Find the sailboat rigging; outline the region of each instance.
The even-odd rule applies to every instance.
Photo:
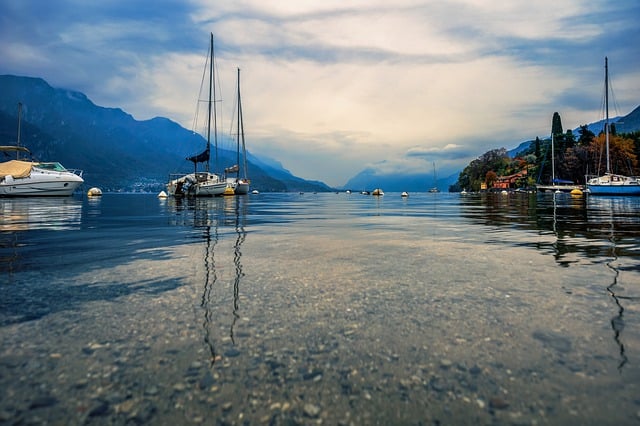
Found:
[[[551,139],[551,162],[552,166],[551,185],[544,185],[540,184],[536,185],[536,189],[543,192],[547,191],[558,192],[570,192],[575,189],[582,190],[582,186],[573,184],[571,181],[567,181],[557,178],[555,172],[555,149],[554,142],[555,136],[552,130]]]
[[[437,186],[437,180],[436,171],[435,162],[433,162],[433,173],[434,179],[433,177],[434,182],[434,186],[431,188],[430,188],[428,192],[432,193],[436,193],[440,192]]]
[[[609,92],[608,65],[608,58],[605,56],[605,108],[606,112],[605,121],[606,166],[606,174],[598,176],[587,176],[586,181],[587,189],[591,195],[640,195],[640,178],[636,176],[628,176],[612,173],[611,168],[610,151],[609,146],[610,142],[609,138],[610,134],[608,102]]]
[[[186,175],[175,174],[169,175],[169,181],[167,185],[167,191],[170,196],[180,197],[183,196],[216,196],[224,194],[227,184],[225,179],[209,170],[211,139],[211,133],[212,121],[214,128],[214,147],[216,150],[215,155],[217,164],[217,126],[215,90],[214,61],[214,50],[213,35],[211,32],[210,37],[209,60],[208,59],[209,70],[208,113],[207,122],[206,149],[200,153],[186,158],[185,159],[194,163],[194,172]],[[198,172],[198,163],[205,163],[205,170],[202,172]]]
[[[249,193],[250,181],[247,177],[247,169],[246,150],[244,132],[244,125],[242,111],[242,107],[240,91],[240,68],[237,68],[237,112],[236,110],[237,116],[236,123],[237,127],[236,138],[236,152],[237,156],[235,165],[225,169],[225,173],[235,173],[235,177],[231,177],[227,176],[226,180],[228,187],[232,188],[235,195],[244,195]],[[241,152],[242,147],[242,164],[240,159]]]

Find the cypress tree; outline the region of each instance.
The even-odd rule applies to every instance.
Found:
[[[552,120],[552,125],[551,134],[557,136],[557,135],[561,135],[563,133],[563,129],[560,116],[558,112],[554,112]]]

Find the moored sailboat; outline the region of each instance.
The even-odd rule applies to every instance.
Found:
[[[573,182],[560,179],[556,177],[555,170],[555,158],[554,135],[552,131],[551,140],[551,152],[552,174],[551,184],[549,185],[540,184],[536,185],[536,190],[543,192],[570,192],[577,189],[582,191],[583,187],[579,185],[575,185]]]
[[[617,174],[611,172],[611,165],[609,145],[610,128],[609,123],[608,98],[609,91],[608,70],[608,58],[605,57],[605,109],[606,113],[605,118],[606,170],[605,175],[593,176],[587,176],[586,181],[587,191],[593,195],[640,195],[640,177],[636,176],[628,176]]]
[[[178,175],[174,174],[170,175],[167,187],[168,195],[177,197],[184,196],[214,196],[223,195],[227,187],[227,182],[220,176],[209,171],[211,136],[212,114],[214,118],[213,122],[214,130],[214,145],[217,151],[217,126],[215,100],[214,67],[214,56],[213,33],[210,37],[209,59],[208,61],[209,69],[209,85],[208,106],[207,129],[206,147],[204,151],[198,154],[185,158],[194,163],[194,172],[186,175]],[[205,163],[205,170],[200,172],[198,170],[198,163]]]
[[[437,180],[436,171],[435,162],[433,162],[433,184],[434,186],[429,189],[428,192],[433,193],[439,193],[440,191],[438,187],[437,186]]]
[[[235,195],[245,195],[249,193],[250,185],[250,181],[247,176],[247,168],[246,151],[244,133],[244,126],[240,90],[240,67],[237,70],[237,124],[236,143],[237,163],[229,168],[225,169],[225,174],[235,173],[235,176],[226,176],[227,186],[233,188]],[[240,156],[241,149],[242,147],[242,164]]]

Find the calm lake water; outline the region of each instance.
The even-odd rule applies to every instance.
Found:
[[[325,424],[330,425],[407,424],[518,424],[640,424],[640,198],[591,197],[577,200],[566,194],[412,194],[404,200],[399,193],[376,197],[353,194],[294,194],[288,193],[180,201],[159,199],[153,194],[105,194],[102,198],[30,199],[0,199],[0,424],[110,425],[147,424]]]

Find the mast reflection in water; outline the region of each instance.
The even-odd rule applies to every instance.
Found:
[[[216,317],[223,317],[225,311],[222,307],[226,298],[222,293],[226,287],[220,271],[228,269],[224,262],[226,253],[220,251],[220,243],[225,240],[229,229],[233,229],[235,236],[233,248],[233,298],[231,310],[231,323],[229,327],[229,337],[232,344],[236,345],[236,336],[233,331],[237,321],[240,317],[240,284],[244,275],[242,261],[242,246],[246,237],[245,223],[246,219],[246,205],[249,197],[227,197],[202,198],[190,199],[174,199],[177,216],[182,219],[175,224],[190,226],[202,232],[196,236],[204,241],[203,251],[201,258],[203,267],[202,292],[200,299],[200,306],[204,313],[202,326],[204,333],[204,342],[208,348],[211,366],[222,357],[216,346],[221,343],[215,339],[216,330],[223,321],[216,321]],[[229,350],[230,356],[238,352],[235,350]]]
[[[625,298],[632,301],[633,297],[624,295],[624,288],[618,288],[621,269],[618,253],[617,241],[623,239],[621,235],[627,226],[637,228],[638,222],[637,214],[630,206],[625,203],[625,198],[615,197],[590,197],[589,202],[589,220],[601,224],[608,224],[609,260],[606,265],[613,273],[613,278],[611,283],[606,289],[616,305],[616,314],[611,318],[610,322],[614,335],[614,339],[619,348],[620,359],[617,370],[621,370],[628,361],[622,337],[622,332],[625,326],[624,315],[625,309],[622,303]],[[619,234],[616,234],[616,227],[618,227]]]
[[[461,200],[461,215],[472,222],[481,224],[495,230],[495,239],[489,238],[489,242],[498,245],[509,244],[510,235],[519,236],[510,243],[517,246],[530,246],[542,252],[552,255],[558,265],[565,268],[578,267],[585,263],[601,263],[614,274],[610,283],[603,288],[601,284],[583,283],[595,286],[614,301],[615,315],[609,321],[619,353],[618,370],[622,369],[629,360],[623,340],[625,306],[622,302],[638,300],[634,295],[637,290],[627,278],[636,273],[640,267],[637,241],[640,234],[640,219],[637,197],[573,197],[568,194],[538,193],[506,197],[500,194],[483,194],[473,197],[466,197]],[[522,233],[513,234],[501,231],[508,228],[523,230],[531,234],[531,238],[524,238]],[[565,290],[569,295],[575,290],[566,286]]]

